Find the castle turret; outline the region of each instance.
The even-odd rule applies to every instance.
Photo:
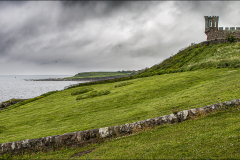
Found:
[[[236,38],[240,38],[240,27],[236,27],[236,30],[235,27],[230,27],[230,30],[229,27],[225,27],[225,31],[223,28],[224,27],[218,27],[219,17],[220,16],[204,16],[205,20],[205,33],[207,36],[207,41],[211,40],[224,39],[228,36],[226,35],[231,35],[235,37]]]
[[[219,16],[204,16],[205,20],[205,32],[207,35],[207,33],[211,31],[209,30],[218,30],[218,26]]]

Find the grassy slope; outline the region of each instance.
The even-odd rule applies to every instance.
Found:
[[[76,74],[74,77],[67,77],[67,79],[80,78],[101,78],[106,77],[121,76],[127,76],[132,72],[130,71],[128,72],[85,72]]]
[[[68,159],[77,153],[92,149],[96,149],[91,153],[85,154],[79,157],[72,158],[74,159],[148,159],[231,159],[240,159],[239,149],[240,151],[240,127],[239,129],[240,121],[240,108],[237,109],[218,112],[196,120],[189,120],[177,124],[160,126],[155,129],[144,132],[138,133],[134,135],[126,137],[118,138],[109,141],[102,144],[95,144],[87,146],[83,148],[66,148],[59,151],[44,153],[27,154],[25,155],[15,156],[14,159],[21,159],[25,158],[30,159]]]
[[[239,148],[240,150],[240,126],[240,109],[225,112],[222,112],[200,119],[193,121],[189,121],[178,124],[163,126],[145,133],[141,133],[136,135],[118,140],[116,140],[100,146],[97,150],[90,154],[84,156],[81,158],[100,159],[104,159],[108,158],[121,159],[131,158],[138,159],[181,159],[212,158],[219,159],[240,158]]]
[[[196,108],[211,104],[218,102],[235,99],[240,97],[240,68],[220,68],[222,67],[238,67],[240,50],[239,43],[227,44],[212,45],[203,47],[193,46],[193,48],[181,52],[163,63],[148,70],[142,73],[139,77],[167,73],[173,73],[131,80],[133,84],[117,88],[113,87],[121,82],[102,84],[91,85],[94,89],[99,90],[106,89],[111,91],[111,94],[105,96],[76,101],[76,96],[70,96],[71,92],[77,88],[59,92],[19,107],[0,112],[0,127],[2,124],[4,129],[0,134],[0,143],[25,139],[35,138],[44,136],[60,134],[82,130],[107,126],[119,125],[149,118],[153,118],[159,116],[171,113],[172,107],[177,107],[181,110],[191,108]],[[235,142],[239,142],[239,110],[222,113],[220,115],[195,121],[190,121],[157,129],[112,142],[102,144],[97,151],[92,153],[93,157],[97,158],[116,156],[113,158],[132,158],[124,156],[129,155],[133,157],[146,158],[169,158],[188,158],[195,157],[200,155],[204,157],[213,157],[217,158],[232,157],[239,158],[239,146]],[[55,157],[70,155],[75,152],[85,149],[61,151],[59,153],[52,153]],[[181,71],[195,70],[197,71],[183,72]],[[222,69],[205,69],[208,68],[218,68]],[[109,152],[114,150],[114,155]],[[233,146],[237,148],[231,148]]]
[[[0,135],[0,143],[40,137],[54,135],[100,127],[119,125],[145,119],[152,118],[171,113],[172,107],[179,107],[180,110],[191,108],[196,108],[211,104],[218,102],[235,99],[240,97],[240,93],[238,89],[240,86],[240,69],[233,70],[225,69],[214,69],[170,74],[168,74],[132,80],[133,84],[122,87],[115,88],[114,86],[120,82],[108,84],[91,85],[94,89],[99,90],[106,89],[112,91],[109,95],[76,101],[76,96],[71,96],[71,92],[75,89],[71,89],[56,93],[16,108],[7,110],[0,112],[0,124],[7,128]]]
[[[206,46],[200,47],[200,45],[198,44],[192,46],[167,59],[160,64],[156,65],[145,71],[141,74],[135,76],[137,77],[142,77],[154,75],[158,75],[166,73],[171,73],[187,71],[195,70],[199,69],[216,68],[236,68],[240,67],[239,61],[240,53],[240,44],[239,42],[237,43],[227,43],[217,44]]]

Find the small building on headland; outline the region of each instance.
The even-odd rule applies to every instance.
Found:
[[[225,29],[222,27],[218,27],[219,17],[220,16],[204,16],[205,20],[205,33],[207,36],[207,41],[212,40],[221,39],[225,39],[227,35],[232,35],[236,37],[234,38],[240,38],[240,27],[225,27]]]

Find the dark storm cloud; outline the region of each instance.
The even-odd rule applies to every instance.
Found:
[[[14,2],[0,1],[0,63],[7,69],[0,68],[0,74],[73,74],[83,71],[88,71],[140,69],[151,66],[162,61],[172,55],[177,53],[180,49],[187,46],[193,42],[200,42],[206,39],[204,32],[204,15],[220,15],[220,20],[219,25],[225,27],[240,26],[240,21],[237,17],[240,11],[238,7],[240,2],[218,2],[214,1],[210,2],[194,1],[149,1],[151,2],[140,1],[45,1],[36,2],[30,1]]]

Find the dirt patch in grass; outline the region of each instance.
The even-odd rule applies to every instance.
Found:
[[[76,154],[69,158],[72,158],[80,156],[84,154],[90,153],[96,149],[94,148],[92,149],[80,152]]]

